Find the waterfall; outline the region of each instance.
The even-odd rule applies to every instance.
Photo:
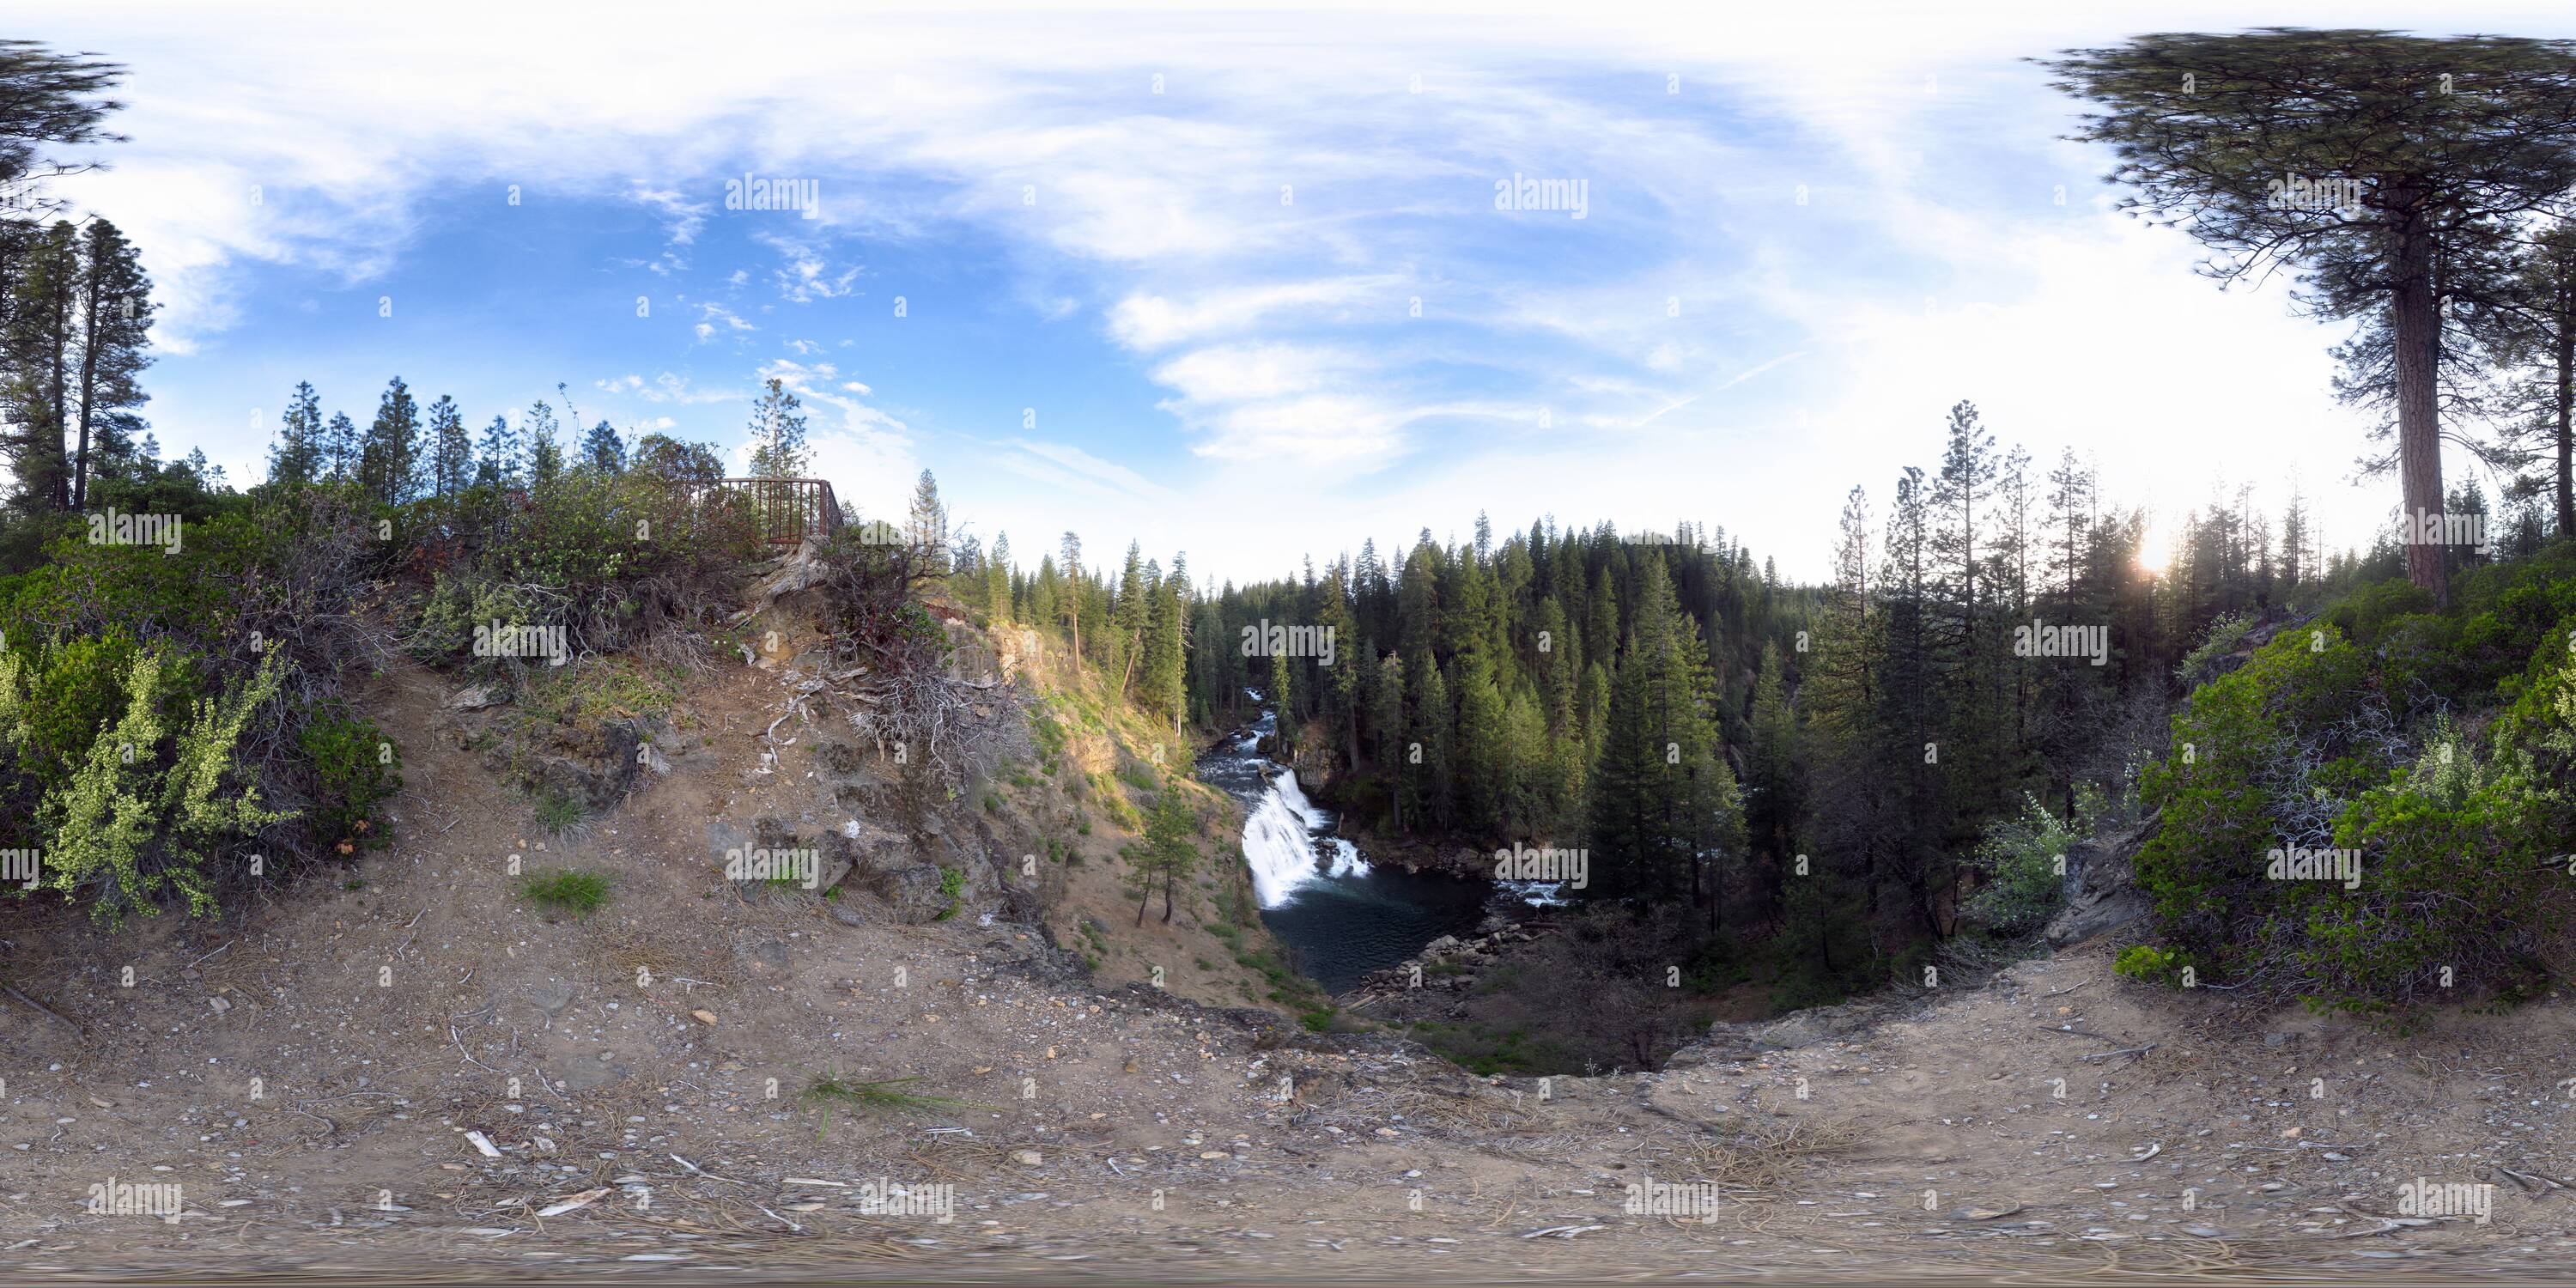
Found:
[[[1326,876],[1366,875],[1370,868],[1347,839],[1325,835],[1334,824],[1332,815],[1306,800],[1293,770],[1282,769],[1270,778],[1268,789],[1246,820],[1242,845],[1260,906],[1272,909],[1286,903],[1299,886]],[[1319,865],[1318,839],[1330,843],[1329,861]]]

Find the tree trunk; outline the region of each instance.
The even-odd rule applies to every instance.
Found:
[[[2570,330],[2562,320],[2556,346],[2555,446],[2556,450],[2556,519],[2558,536],[2576,535],[2576,437],[2571,437],[2571,412],[2576,412],[2576,330]]]
[[[96,375],[102,326],[100,318],[100,281],[103,265],[93,262],[85,274],[82,356],[79,384],[81,406],[78,417],[77,453],[74,458],[72,508],[78,510],[86,507],[87,487],[91,473],[92,408],[96,398]]]
[[[71,507],[71,463],[66,448],[68,377],[68,348],[71,342],[70,313],[72,294],[68,280],[56,280],[47,307],[54,311],[47,346],[50,351],[49,364],[47,445],[59,469],[52,483],[55,507],[67,510]],[[77,258],[77,246],[66,241],[56,271],[67,278]]]
[[[2437,365],[2441,323],[2434,287],[2434,245],[2432,237],[2413,222],[2420,216],[2413,201],[2400,204],[2402,224],[2398,227],[2392,312],[2403,520],[2419,527],[2403,545],[2409,581],[2431,593],[2437,603],[2447,604],[2447,549],[2438,542],[2419,539],[2442,531],[2440,516],[2444,504],[2437,405]]]

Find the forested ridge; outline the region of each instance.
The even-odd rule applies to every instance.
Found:
[[[2138,814],[2142,773],[2164,750],[2171,703],[2208,670],[2185,665],[2196,648],[2223,654],[2259,618],[2310,610],[2357,582],[2395,575],[2403,555],[2390,538],[2367,553],[2323,551],[2303,498],[2267,514],[2245,486],[2221,492],[2162,531],[2070,448],[2044,468],[2024,448],[2002,447],[1965,402],[1941,426],[1935,466],[1901,468],[1881,500],[1855,485],[1843,506],[1829,584],[1794,585],[1722,526],[1683,522],[1667,533],[1561,526],[1553,517],[1444,542],[1427,529],[1386,555],[1374,541],[1274,582],[1196,586],[1131,545],[1119,567],[1088,569],[1070,533],[1030,571],[1010,560],[1008,539],[951,541],[954,591],[992,619],[1042,630],[1120,680],[1136,703],[1209,734],[1244,723],[1261,702],[1282,702],[1282,752],[1318,779],[1349,825],[1491,851],[1519,844],[1589,849],[1588,898],[1686,910],[1703,951],[1771,953],[1816,998],[1866,986],[1927,945],[1959,933],[1966,896],[1997,879],[1978,856],[1997,834],[2095,827]],[[2463,567],[2531,551],[2548,535],[2544,515],[2526,498],[2489,551],[2451,550]],[[2485,515],[2487,502],[2471,484],[2454,490],[2453,509]],[[2068,627],[2101,628],[2098,664],[2088,638]]]

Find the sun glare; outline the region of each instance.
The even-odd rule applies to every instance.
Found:
[[[2141,537],[2137,558],[2139,568],[2152,575],[2160,575],[2169,569],[2174,553],[2170,538],[2162,529],[2150,527]]]

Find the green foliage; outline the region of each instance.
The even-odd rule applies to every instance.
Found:
[[[953,918],[960,909],[967,876],[963,869],[942,866],[940,870],[939,894],[945,902],[941,910],[933,917],[933,921],[943,921]]]
[[[2188,685],[2195,685],[2210,678],[2217,660],[2233,653],[2255,622],[2255,615],[2251,610],[2223,616],[2212,623],[2204,641],[2186,656],[2177,669],[2178,676]]]
[[[2139,944],[2123,949],[2115,960],[2114,967],[2115,973],[2125,978],[2168,987],[2180,987],[2183,972],[2190,966],[2188,959],[2178,952],[2150,945]]]
[[[525,874],[518,885],[523,899],[547,911],[584,918],[606,904],[613,883],[607,874],[578,869],[556,869]]]
[[[2062,902],[2064,858],[2069,848],[2083,838],[2033,797],[2025,796],[2022,815],[1989,823],[1983,839],[1970,862],[1985,878],[1968,900],[1963,911],[2001,934],[2016,935],[2038,929]]]
[[[534,803],[537,820],[550,834],[560,835],[578,826],[584,815],[584,809],[581,801],[560,788],[547,787],[541,790],[535,798]]]
[[[2372,755],[2371,747],[2336,732],[2348,728],[2361,711],[2369,674],[2365,655],[2332,626],[2286,632],[2255,653],[2245,666],[2201,688],[2172,720],[2172,754],[2142,775],[2146,803],[2162,812],[2161,826],[2136,860],[2137,877],[2170,934],[2223,960],[2222,945],[2235,939],[2245,913],[2268,899],[2262,856],[2309,818],[2333,816],[2343,802],[2316,795],[2326,788],[2301,769],[2313,759]]]
[[[2435,616],[2412,587],[2390,582],[2364,588],[2326,612],[2323,625],[2286,631],[2241,669],[2199,689],[2173,721],[2174,754],[2146,774],[2147,803],[2162,809],[2161,824],[2136,861],[2168,943],[2230,978],[2328,1007],[2369,1009],[2414,999],[2520,988],[2562,947],[2572,885],[2556,859],[2576,818],[2565,787],[2576,764],[2576,683],[2571,683],[2569,585],[2520,568],[2465,577],[2461,605]],[[2332,851],[2343,879],[2304,879],[2285,859],[2295,849]],[[2456,717],[2503,701],[2496,719]],[[2521,665],[2504,665],[2502,652],[2526,649]]]
[[[990,1111],[993,1107],[914,1088],[927,1079],[922,1075],[876,1080],[845,1079],[835,1072],[817,1076],[800,1094],[800,1100],[825,1110],[827,1127],[830,1112],[835,1108],[865,1114],[919,1114],[971,1109]]]
[[[266,809],[235,750],[250,719],[275,694],[283,665],[274,659],[213,697],[187,698],[185,668],[163,647],[135,650],[115,686],[125,696],[123,709],[82,752],[66,780],[43,796],[35,812],[44,851],[39,888],[88,897],[92,916],[117,925],[132,911],[153,915],[162,896],[183,896],[193,914],[215,909],[213,862],[264,828],[294,818],[294,812]],[[21,666],[14,654],[0,668],[0,681],[15,691]],[[2,706],[24,711],[24,697],[14,692]]]
[[[2436,606],[2432,596],[2421,588],[2401,579],[2384,581],[2359,588],[2325,613],[2324,620],[2341,630],[2347,636],[2363,644],[2375,643],[2392,622],[2404,617],[2433,612]]]
[[[559,628],[567,658],[652,647],[675,659],[694,657],[703,646],[696,633],[712,627],[736,605],[742,565],[761,550],[755,517],[746,502],[725,492],[690,492],[648,472],[605,473],[582,468],[562,474],[521,498],[495,487],[476,487],[454,499],[428,499],[403,508],[397,529],[455,536],[435,539],[423,550],[438,555],[417,569],[423,584],[417,623],[406,642],[416,657],[437,664],[519,671],[525,662],[476,655],[476,627]]]
[[[377,807],[401,788],[400,759],[391,742],[371,723],[335,710],[314,718],[298,736],[297,745],[314,768],[320,789],[307,815],[320,835],[335,838],[332,843],[340,853],[383,844],[390,836]]]

